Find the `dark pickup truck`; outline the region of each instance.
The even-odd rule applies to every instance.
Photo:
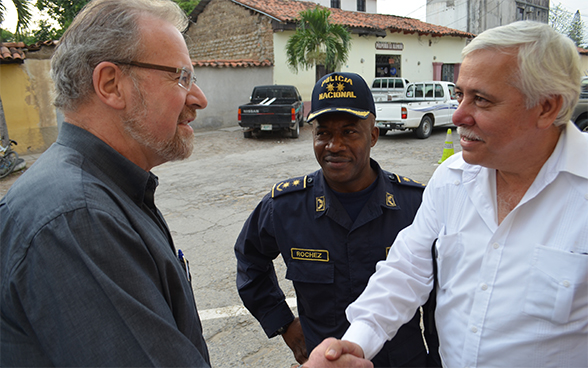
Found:
[[[292,138],[298,138],[300,129],[304,122],[303,105],[302,99],[296,87],[289,85],[266,85],[254,87],[252,94],[250,98],[250,103],[238,107],[238,122],[240,126],[244,128],[244,138],[250,138],[253,132],[274,131],[283,130]]]

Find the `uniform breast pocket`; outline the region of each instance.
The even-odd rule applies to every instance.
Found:
[[[334,314],[336,301],[335,296],[334,276],[335,270],[333,263],[307,260],[293,260],[288,265],[286,278],[292,281],[296,290],[299,307],[299,313],[320,324],[325,324],[333,327],[336,323],[336,319]]]
[[[564,324],[579,321],[584,321],[588,319],[588,279],[588,255],[569,252],[551,248],[541,245],[536,245],[534,250],[528,284],[526,289],[525,302],[523,308],[524,313],[550,321],[557,324]]]
[[[445,289],[451,286],[452,281],[456,280],[459,262],[463,256],[463,252],[464,248],[461,240],[461,236],[459,233],[439,236],[436,243],[436,256],[439,286],[441,289]]]

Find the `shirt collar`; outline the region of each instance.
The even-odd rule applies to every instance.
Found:
[[[567,122],[557,144],[556,148],[546,164],[553,164],[553,169],[549,171],[564,171],[583,178],[588,179],[588,133],[583,133],[571,122]],[[556,152],[562,152],[558,160]]]
[[[550,182],[561,172],[567,172],[583,178],[588,179],[588,134],[580,132],[578,128],[571,122],[567,122],[559,137],[558,142],[554,150],[548,159],[544,164],[537,177],[543,182]],[[457,159],[462,157],[461,152],[453,156],[448,159],[448,168],[458,170],[464,171],[464,181],[474,178],[484,167],[477,165],[471,165],[467,163],[462,159]]]
[[[373,194],[379,199],[376,205],[389,208],[390,207],[386,203],[386,197],[387,193],[394,193],[393,189],[393,185],[389,177],[391,174],[384,172],[376,161],[370,158],[370,167],[376,171],[377,175],[376,181],[377,181],[376,187]],[[335,195],[326,182],[321,169],[316,172],[313,175],[315,181],[314,188],[314,195],[318,198],[324,196],[325,200],[324,204],[325,206],[324,211],[317,211],[316,217],[319,217],[325,213],[331,206],[335,197]],[[394,209],[400,209],[399,207]]]
[[[149,183],[152,192],[157,185],[157,177],[153,174],[144,170],[129,160],[100,139],[88,131],[75,125],[63,122],[58,138],[57,143],[71,148],[81,153],[87,161],[96,166],[98,170],[104,174],[108,180],[112,182],[139,205],[144,202],[146,189]]]

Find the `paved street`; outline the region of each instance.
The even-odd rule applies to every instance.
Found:
[[[213,366],[219,368],[254,367],[288,368],[296,361],[280,337],[269,340],[253,317],[243,309],[235,285],[236,262],[233,251],[233,245],[246,218],[275,182],[309,173],[319,168],[312,149],[311,127],[305,124],[298,139],[283,138],[276,134],[245,140],[239,127],[195,132],[195,151],[189,160],[164,164],[152,170],[161,179],[156,194],[156,203],[167,220],[177,248],[181,249],[190,261],[196,302],[201,316]],[[419,140],[410,132],[389,132],[387,136],[381,138],[371,154],[384,169],[424,182],[428,181],[441,157],[447,128],[437,128],[429,139]],[[284,280],[285,268],[279,258],[275,263],[287,298],[295,305],[294,292],[290,283]],[[0,196],[4,195],[9,185],[18,177],[18,173],[0,181]],[[454,132],[454,147],[457,152],[460,148]]]
[[[242,308],[235,286],[236,263],[233,251],[233,245],[244,222],[259,201],[277,181],[309,173],[319,168],[312,149],[311,126],[305,125],[299,139],[282,138],[276,135],[245,139],[239,129],[228,129],[196,133],[196,145],[192,157],[186,161],[166,164],[154,169],[161,181],[155,198],[172,231],[176,246],[187,254],[191,265],[196,302],[203,320],[204,330],[214,367],[288,367],[296,361],[280,337],[268,340],[256,320]],[[387,170],[424,182],[428,181],[442,155],[447,129],[439,128],[426,140],[416,139],[411,132],[390,133],[381,137],[371,155]],[[290,282],[282,281],[283,288],[289,298],[295,298]],[[275,263],[279,273],[279,279],[284,281],[285,268],[279,258]],[[459,151],[458,141],[453,146]]]

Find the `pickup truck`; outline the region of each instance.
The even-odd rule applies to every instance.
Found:
[[[376,112],[376,125],[380,130],[380,135],[385,135],[390,129],[401,130],[413,130],[418,138],[423,139],[427,138],[431,135],[433,127],[453,124],[452,119],[453,112],[457,109],[458,103],[455,94],[455,86],[452,82],[435,81],[427,82],[409,83],[403,97],[396,100],[375,102]]]
[[[583,77],[581,84],[581,89],[580,98],[573,112],[571,119],[578,127],[582,132],[588,132],[588,76]]]
[[[272,131],[285,131],[291,138],[299,138],[300,127],[304,124],[303,103],[300,94],[295,86],[287,85],[263,85],[265,86],[255,86],[250,97],[250,102],[244,105],[239,106],[238,111],[238,122],[240,126],[244,128],[243,133],[245,138],[251,138],[253,132]]]
[[[371,90],[375,102],[376,101],[385,101],[394,99],[402,96],[409,82],[407,79],[401,78],[397,78],[389,77],[385,78],[381,77],[378,77],[373,80]]]

